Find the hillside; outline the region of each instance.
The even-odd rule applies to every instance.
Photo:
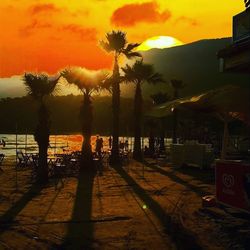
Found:
[[[19,97],[17,98],[6,98],[0,100],[0,115],[1,113],[0,133],[16,133],[16,127],[18,133],[34,132],[37,124],[37,105],[31,97]],[[79,110],[83,97],[81,96],[67,95],[69,96],[60,96],[50,97],[47,101],[51,118],[51,133],[77,133],[81,132],[81,123],[79,117]],[[93,133],[99,133],[103,135],[110,134],[112,123],[112,118],[111,97],[97,97],[99,96],[93,98],[93,110],[94,114],[93,127]],[[133,99],[121,98],[121,110],[120,114],[121,124],[121,134],[126,134],[131,133],[133,124]]]
[[[181,79],[185,83],[185,87],[182,91],[183,96],[196,94],[201,92],[227,84],[235,84],[245,86],[250,86],[249,81],[249,76],[245,75],[219,73],[219,61],[217,57],[217,52],[221,49],[227,47],[231,42],[231,38],[224,38],[222,39],[215,39],[203,40],[181,46],[164,49],[153,49],[148,51],[142,52],[143,57],[145,62],[154,65],[156,70],[164,75],[164,78],[168,81],[173,78]],[[165,90],[170,92],[172,91],[168,84],[156,86],[150,86],[147,84],[144,85],[144,95],[148,97],[152,93],[157,92],[157,89]],[[123,86],[123,93],[130,95],[133,90],[131,86]]]

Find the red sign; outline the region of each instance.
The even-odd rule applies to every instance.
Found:
[[[250,165],[246,165],[240,162],[226,161],[219,161],[216,165],[216,197],[219,202],[241,209],[243,209],[250,212]]]

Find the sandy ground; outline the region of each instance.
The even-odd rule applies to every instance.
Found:
[[[222,207],[206,208],[202,207],[201,197],[208,194],[214,194],[214,171],[195,168],[189,168],[173,169],[169,164],[149,160],[144,164],[133,161],[121,168],[112,168],[105,166],[103,174],[89,175],[85,174],[77,177],[70,177],[63,179],[63,182],[52,180],[47,186],[42,188],[32,184],[29,169],[17,171],[18,186],[16,191],[15,179],[16,177],[12,161],[5,161],[0,177],[0,249],[157,249],[250,249],[250,233],[249,216],[229,208]]]

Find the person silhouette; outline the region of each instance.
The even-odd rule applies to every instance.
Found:
[[[125,151],[129,151],[128,150],[129,143],[128,145],[128,140],[126,140],[124,144],[124,147]]]
[[[112,137],[110,136],[108,140],[109,142],[109,147],[111,150],[112,146]]]
[[[96,150],[95,150],[98,157],[101,157],[102,143],[102,139],[99,138],[99,136],[97,136],[96,143]]]
[[[103,138],[100,138],[99,140],[101,151],[103,150]]]

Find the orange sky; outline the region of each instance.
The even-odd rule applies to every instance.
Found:
[[[104,53],[98,46],[98,41],[104,37],[105,33],[113,29],[120,29],[126,31],[130,42],[141,42],[150,37],[162,35],[175,37],[185,43],[207,38],[231,37],[232,16],[244,9],[244,0],[161,0],[155,1],[93,0],[89,1],[67,0],[0,0],[0,28],[1,32],[0,49],[0,77],[9,77],[15,75],[21,75],[25,71],[45,71],[49,73],[55,73],[59,70],[69,65],[76,65],[93,69],[110,68],[112,61],[112,57]]]

